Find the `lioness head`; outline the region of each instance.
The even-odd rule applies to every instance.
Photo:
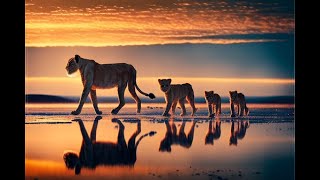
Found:
[[[160,87],[161,91],[166,92],[168,92],[170,88],[171,80],[172,79],[158,79],[158,80]]]
[[[214,91],[205,91],[205,97],[206,101],[212,102],[214,98]]]
[[[81,170],[81,163],[79,157],[76,153],[72,152],[69,152],[65,153],[63,157],[65,164],[68,169],[75,169],[75,173],[76,175],[80,174]]]
[[[229,93],[231,101],[235,101],[237,97],[237,91],[229,91]]]
[[[75,57],[69,59],[68,63],[67,64],[66,68],[68,75],[70,75],[74,73],[79,69],[79,65],[78,64],[80,56],[79,55],[75,55]]]

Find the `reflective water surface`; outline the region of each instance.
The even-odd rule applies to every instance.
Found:
[[[107,115],[97,116],[89,114],[89,115],[74,116],[54,114],[46,115],[40,113],[47,112],[40,108],[30,111],[26,111],[25,152],[25,173],[26,179],[141,179],[267,179],[294,179],[294,123],[293,118],[294,108],[288,107],[270,106],[272,107],[251,107],[253,115],[248,117],[231,119],[227,117],[227,109],[225,115],[211,119],[206,118],[206,111],[195,117],[184,117],[176,116],[169,118],[160,117],[161,109],[142,107],[146,112],[149,108],[149,114],[130,115],[135,111],[134,107],[125,109],[128,114],[115,116]],[[263,115],[255,118],[255,111]],[[60,112],[67,112],[63,107]]]

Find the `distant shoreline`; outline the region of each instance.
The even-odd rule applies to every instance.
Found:
[[[37,94],[27,94],[26,97],[26,103],[78,103],[79,101],[79,97],[73,96],[57,96],[53,95]],[[266,103],[289,104],[293,104],[294,102],[294,96],[246,96],[247,103]],[[152,100],[148,98],[142,97],[140,97],[143,102],[152,103],[165,103],[165,101],[164,97],[156,97],[158,98]],[[102,97],[97,99],[100,102],[105,102],[114,103],[118,102],[118,97]],[[204,97],[195,97],[195,102],[198,103],[206,103]],[[135,101],[130,97],[125,97],[126,102],[129,103],[134,103]],[[229,103],[229,98],[227,97],[221,97],[222,101],[222,103]],[[88,97],[86,101],[86,102],[90,102],[90,98]]]

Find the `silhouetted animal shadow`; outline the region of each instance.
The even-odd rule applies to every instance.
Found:
[[[171,145],[179,145],[186,148],[190,148],[192,144],[194,135],[194,130],[196,123],[196,121],[192,121],[192,124],[189,132],[187,136],[184,131],[186,121],[183,121],[181,126],[180,127],[178,134],[177,133],[177,129],[175,124],[173,120],[172,120],[170,125],[170,122],[167,120],[165,121],[166,129],[167,130],[164,138],[160,143],[159,151],[164,152],[164,151],[169,152],[171,152]]]
[[[229,145],[236,145],[236,147],[238,143],[238,139],[243,139],[245,137],[247,129],[249,126],[249,121],[245,120],[239,120],[237,123],[237,128],[235,131],[234,125],[234,121],[232,121],[231,129],[231,133],[229,141]]]
[[[211,119],[209,122],[209,126],[208,131],[205,138],[205,145],[209,145],[207,144],[213,145],[214,143],[214,139],[216,140],[220,138],[221,134],[221,121],[219,120],[215,121],[215,127],[213,124],[212,126],[213,122]]]
[[[136,143],[135,141],[136,137],[140,134],[141,130],[141,123],[139,120],[137,123],[137,128],[130,138],[127,145],[125,140],[124,131],[125,127],[119,119],[113,118],[111,122],[118,123],[119,127],[118,137],[117,142],[102,142],[96,141],[96,133],[98,122],[102,117],[101,116],[97,116],[94,121],[91,132],[90,138],[81,119],[75,119],[79,124],[81,132],[83,139],[79,155],[73,152],[66,152],[63,157],[65,164],[68,169],[75,169],[75,174],[80,174],[82,168],[86,168],[95,169],[99,165],[121,165],[134,166],[136,159],[136,151],[139,144],[142,139],[147,136],[153,136],[156,132],[152,131],[141,136]]]

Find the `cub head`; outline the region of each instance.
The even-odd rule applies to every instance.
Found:
[[[210,101],[209,102],[213,101],[214,95],[214,91],[205,91],[205,97],[206,101]]]
[[[229,93],[231,101],[235,101],[237,97],[237,93],[238,95],[237,91],[229,91]]]
[[[158,79],[158,80],[160,87],[161,91],[165,92],[165,93],[169,91],[171,86],[170,87],[171,83],[171,79]]]
[[[79,55],[75,55],[75,57],[69,59],[69,60],[66,67],[67,73],[68,75],[72,75],[73,73],[77,72],[78,68],[79,70],[79,65],[78,65],[80,57]]]

